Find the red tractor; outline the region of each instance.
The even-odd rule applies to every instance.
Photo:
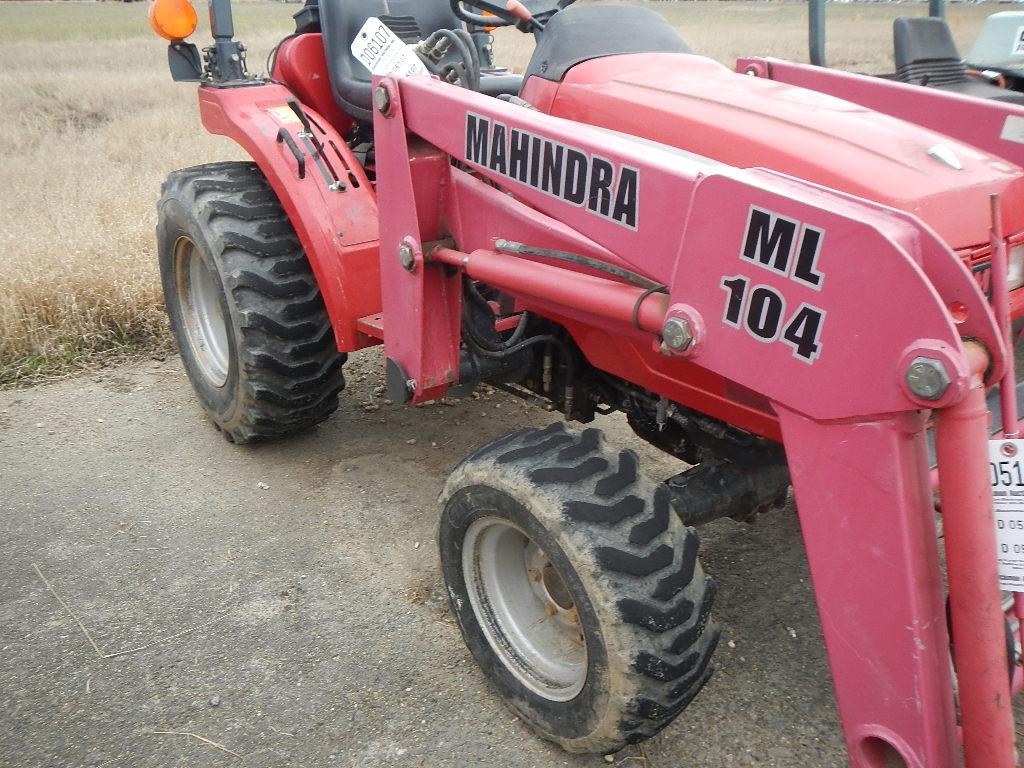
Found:
[[[572,751],[610,752],[648,738],[671,723],[708,681],[719,632],[710,616],[716,587],[699,566],[696,525],[724,516],[750,520],[794,489],[852,766],[887,766],[1001,768],[1015,765],[1010,695],[1022,676],[1001,604],[1000,583],[1015,579],[997,561],[992,482],[1022,489],[1009,318],[1024,304],[1024,170],[955,139],[811,90],[734,73],[692,52],[665,19],[641,7],[570,5],[572,0],[320,0],[297,13],[297,32],[279,43],[268,78],[247,74],[244,46],[234,40],[229,0],[209,0],[214,43],[202,53],[186,40],[196,23],[188,0],[155,0],[150,19],[166,38],[174,79],[198,81],[201,117],[208,131],[234,138],[254,159],[177,170],[166,182],[159,206],[158,244],[167,308],[187,373],[210,420],[232,443],[271,439],[312,426],[336,410],[346,353],[383,343],[389,398],[413,404],[465,393],[484,381],[560,410],[568,421],[591,422],[596,414],[623,413],[639,436],[691,466],[663,483],[644,479],[634,452],[609,448],[597,429],[525,429],[492,442],[460,462],[443,489],[439,544],[452,610],[472,654],[508,704],[538,733]],[[537,48],[523,78],[492,66],[488,28],[505,24],[536,35]],[[986,392],[999,388],[1003,433],[990,466]],[[941,495],[948,592],[944,586],[935,527],[936,487]]]

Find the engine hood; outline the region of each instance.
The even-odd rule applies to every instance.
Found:
[[[637,54],[596,59],[572,67],[549,103],[552,114],[674,146],[739,168],[764,167],[912,213],[928,224],[955,250],[988,243],[990,226],[990,194],[1001,193],[1005,232],[1024,230],[1024,170],[970,146],[915,125],[824,94],[769,80],[738,74],[705,57],[677,54]]]

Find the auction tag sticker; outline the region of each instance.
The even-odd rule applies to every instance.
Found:
[[[989,441],[990,479],[992,487],[997,544],[998,568],[1002,590],[1024,592],[1024,465],[1024,439],[994,439]]]
[[[427,77],[430,73],[414,51],[399,38],[378,17],[370,17],[357,34],[351,45],[352,54],[374,75],[380,76],[411,77]]]
[[[1001,139],[1017,143],[1024,143],[1024,118],[1014,115],[1008,115],[1005,120],[1000,136]]]
[[[1024,55],[1024,25],[1017,28],[1012,49],[1010,53],[1011,56],[1017,56]]]

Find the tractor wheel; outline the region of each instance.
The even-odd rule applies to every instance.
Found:
[[[162,282],[170,322],[187,374],[209,418],[232,443],[278,438],[321,422],[337,408],[338,394],[345,384],[340,370],[346,357],[337,351],[334,335],[313,273],[284,210],[262,173],[253,163],[225,162],[174,171],[164,183],[158,209],[157,239]]]
[[[711,657],[720,633],[708,620],[716,585],[703,573],[697,557],[698,536],[671,512],[667,489],[638,475],[636,453],[608,451],[598,430],[571,431],[560,423],[543,430],[524,430],[495,441],[464,460],[451,475],[442,494],[444,505],[439,535],[442,566],[453,611],[469,650],[509,706],[542,736],[573,752],[609,753],[652,736],[668,725],[695,697],[712,673]]]

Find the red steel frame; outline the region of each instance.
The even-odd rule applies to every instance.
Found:
[[[975,98],[943,90],[902,83],[886,79],[770,58],[740,58],[736,64],[736,71],[822,92],[916,123],[974,145],[1016,165],[1024,165],[1024,107],[1015,104]],[[1013,292],[1007,298],[1006,277],[1007,250],[1000,219],[993,218],[992,259],[992,293],[995,312],[1005,327],[1004,334],[1008,347],[1013,346],[1009,319],[1021,316],[1022,291]],[[1000,403],[1004,437],[1018,438],[1016,391],[1012,365],[1008,367],[1001,382]],[[1019,639],[1024,646],[1024,594],[1016,593],[1012,613],[1017,620]],[[1017,666],[1013,687],[1014,692],[1024,691],[1024,668]]]
[[[377,200],[368,185],[329,195],[314,174],[299,180],[295,159],[275,137],[281,128],[297,138],[302,127],[277,117],[289,93],[274,85],[233,89],[200,88],[203,119],[209,130],[235,137],[256,158],[285,204],[317,274],[342,350],[363,347],[382,335],[387,356],[401,365],[417,402],[441,396],[458,377],[460,279],[462,272],[512,294],[522,306],[563,325],[591,364],[649,390],[785,444],[850,758],[854,768],[883,768],[894,751],[913,768],[955,768],[961,760],[925,439],[927,410],[935,408],[964,753],[969,768],[1008,768],[1015,764],[989,488],[983,387],[1005,374],[1004,333],[971,275],[954,253],[915,217],[763,170],[733,170],[430,80],[385,80],[391,108],[375,115]],[[483,167],[465,168],[467,113],[561,143],[639,173],[637,228],[629,229]],[[723,278],[739,273],[782,294],[791,306],[807,301],[828,310],[820,357],[810,363],[796,358],[784,343],[766,344],[723,322]],[[819,265],[825,280],[815,289],[739,260],[745,223],[753,205],[825,231]],[[635,270],[669,287],[667,297],[647,297],[633,316],[640,290],[600,275],[496,251],[498,237],[581,253]],[[903,382],[906,368],[919,355],[942,362],[952,382],[938,402],[919,401]],[[682,356],[661,353],[659,330],[669,317],[686,318],[698,337]],[[321,126],[343,160],[348,149],[328,125]],[[402,245],[413,251],[411,271],[398,258]],[[456,247],[432,244],[450,234]],[[379,199],[379,245],[374,239]]]
[[[752,57],[737,59],[735,71],[825,93],[925,127],[975,146],[1015,165],[1024,166],[1024,106],[962,95],[958,93],[876,77],[766,57]],[[1016,319],[1024,315],[1024,291],[1017,290],[1010,295],[1008,316]],[[1024,600],[1018,600],[1017,613],[1024,637]]]
[[[875,77],[766,57],[752,57],[737,59],[736,71],[822,92],[926,127],[977,147],[1014,164],[1024,166],[1024,106],[967,96],[952,92]]]

